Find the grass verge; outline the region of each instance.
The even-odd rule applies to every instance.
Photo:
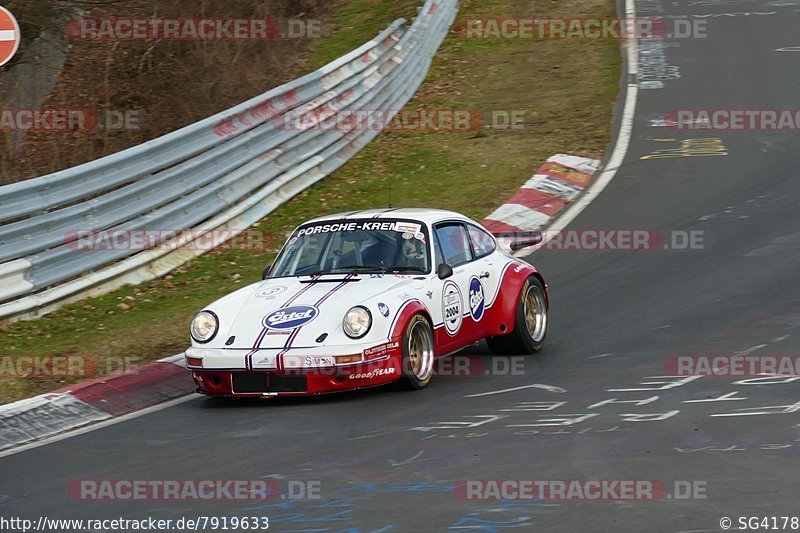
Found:
[[[450,35],[444,42],[422,87],[407,108],[426,109],[480,110],[485,118],[514,111],[525,117],[522,129],[485,128],[474,132],[384,132],[339,171],[291,200],[257,225],[256,230],[278,237],[273,248],[279,247],[283,236],[303,220],[326,213],[388,205],[434,207],[457,210],[480,220],[513,193],[547,157],[557,152],[600,155],[610,138],[609,128],[620,75],[619,43],[612,40],[489,40]],[[44,371],[21,377],[10,363],[15,356],[79,356],[89,358],[98,375],[119,370],[122,364],[141,363],[181,352],[188,345],[188,321],[206,304],[243,285],[258,280],[264,265],[270,262],[276,250],[258,251],[233,246],[206,254],[161,279],[137,286],[128,286],[104,296],[69,305],[39,320],[0,324],[0,404],[84,380],[84,375],[53,376]],[[305,62],[311,70],[365,42],[398,16],[413,17],[421,0],[349,0],[338,9],[336,33],[318,44]],[[615,18],[612,0],[569,0],[559,3],[525,0],[463,0],[459,18]]]

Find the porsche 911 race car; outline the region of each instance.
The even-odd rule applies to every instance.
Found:
[[[518,260],[499,248],[496,238],[476,222],[454,212],[429,209],[380,209],[319,217],[296,228],[273,263],[265,269],[263,280],[238,290],[214,302],[194,317],[190,329],[192,345],[186,352],[186,362],[200,393],[215,396],[267,397],[281,395],[312,395],[376,386],[398,381],[409,389],[421,389],[431,381],[436,360],[484,338],[495,354],[530,354],[543,349],[548,321],[549,295],[543,276],[532,266]],[[512,250],[538,244],[542,237],[537,234],[511,242]]]

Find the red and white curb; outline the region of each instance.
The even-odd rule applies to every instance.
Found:
[[[481,223],[495,235],[537,230],[543,228],[591,185],[601,164],[601,160],[563,154],[558,154],[549,158],[531,178],[507,201],[484,219]]]
[[[71,430],[141,410],[190,393],[195,389],[191,375],[186,369],[183,353],[122,373],[109,375],[20,401],[0,406],[0,451],[37,441]]]

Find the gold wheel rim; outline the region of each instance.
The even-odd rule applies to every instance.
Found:
[[[430,377],[433,364],[433,342],[429,331],[425,328],[421,322],[417,322],[413,327],[409,335],[408,346],[408,357],[410,365],[410,369],[414,376],[423,381]]]
[[[546,333],[547,321],[547,311],[545,298],[541,289],[537,285],[531,284],[526,293],[524,301],[524,314],[527,330],[533,341],[537,343],[542,341]]]

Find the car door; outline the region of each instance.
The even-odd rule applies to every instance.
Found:
[[[479,267],[474,260],[472,248],[466,226],[462,221],[446,221],[434,225],[435,267],[444,262],[454,269],[452,276],[442,280],[436,279],[438,288],[434,302],[439,311],[436,334],[440,353],[449,353],[482,338],[482,331],[479,326],[479,321],[474,320],[470,306],[470,288],[471,280],[480,274]]]

